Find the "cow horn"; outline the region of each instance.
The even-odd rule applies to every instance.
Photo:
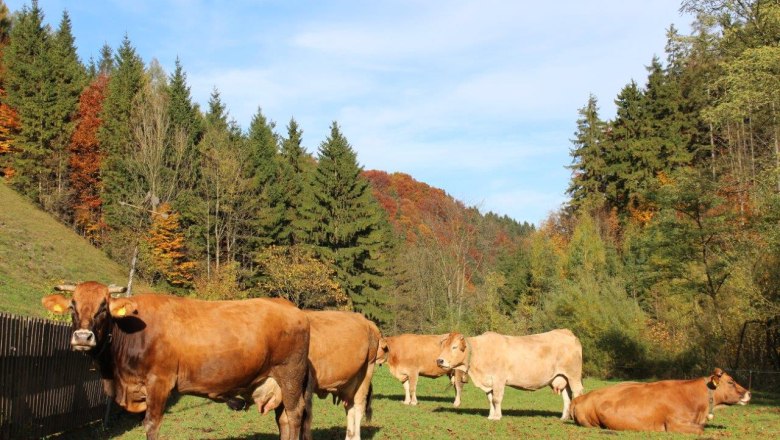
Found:
[[[127,287],[121,286],[112,285],[107,286],[110,294],[117,293],[123,293],[127,291]]]
[[[76,286],[72,284],[60,284],[62,285],[58,285],[54,286],[54,290],[61,291],[68,291],[72,292],[76,290]]]

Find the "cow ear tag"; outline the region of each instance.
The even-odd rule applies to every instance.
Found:
[[[125,307],[124,306],[122,307],[116,311],[116,315],[121,317],[126,315],[127,311]]]
[[[56,313],[61,313],[63,311],[62,307],[58,304],[52,307],[52,310]]]

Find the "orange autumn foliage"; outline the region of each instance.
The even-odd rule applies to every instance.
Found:
[[[179,222],[179,214],[174,212],[169,204],[163,202],[152,215],[152,223],[148,234],[147,241],[151,248],[151,256],[153,267],[173,285],[183,287],[187,287],[192,284],[196,263],[187,260],[184,235]]]
[[[108,82],[108,76],[100,74],[83,92],[80,97],[77,113],[77,124],[71,139],[69,147],[70,186],[72,190],[72,205],[76,226],[92,241],[98,243],[106,226],[101,216],[102,201],[100,197],[100,188],[101,184],[100,171],[102,157],[97,138],[97,133],[101,123],[100,115]]]

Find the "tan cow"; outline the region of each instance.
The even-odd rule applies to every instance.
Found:
[[[711,419],[715,408],[736,404],[745,405],[750,401],[751,394],[720,369],[716,368],[711,376],[692,380],[668,380],[646,383],[628,382],[592,391],[575,399],[571,406],[571,414],[576,424],[587,427],[600,427],[615,430],[648,431],[661,431],[702,434],[707,419]]]
[[[391,373],[395,378],[402,382],[405,392],[404,404],[417,405],[416,389],[418,377],[436,378],[449,373],[437,365],[435,360],[440,350],[440,342],[445,335],[425,335],[404,334],[385,338],[380,342],[379,364],[387,363]],[[456,394],[454,402],[455,407],[460,406],[462,386],[466,376],[459,371],[454,371],[450,374],[450,379],[455,388]]]
[[[582,393],[582,351],[580,341],[569,329],[558,329],[546,333],[523,336],[507,336],[488,331],[480,336],[467,338],[459,333],[450,333],[441,342],[441,351],[437,360],[438,365],[446,370],[455,369],[467,373],[474,385],[486,392],[490,405],[489,419],[498,420],[502,418],[501,405],[506,385],[523,390],[535,390],[548,386],[562,395],[564,407],[561,420],[569,419],[569,407],[571,400]]]
[[[359,440],[361,420],[364,415],[369,422],[371,418],[372,379],[376,362],[381,334],[376,325],[359,313],[339,311],[305,311],[310,323],[310,341],[309,354],[310,366],[314,379],[313,388],[320,399],[331,393],[338,401],[343,402],[347,415],[347,440]],[[311,415],[311,407],[307,412]],[[311,422],[309,416],[306,421]]]

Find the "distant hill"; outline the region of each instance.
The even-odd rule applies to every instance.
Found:
[[[87,241],[5,185],[0,182],[0,311],[42,317],[45,313],[40,301],[41,297],[52,292],[52,285],[66,281],[79,281],[94,280],[107,283],[124,284],[127,280],[127,270],[112,261]]]

